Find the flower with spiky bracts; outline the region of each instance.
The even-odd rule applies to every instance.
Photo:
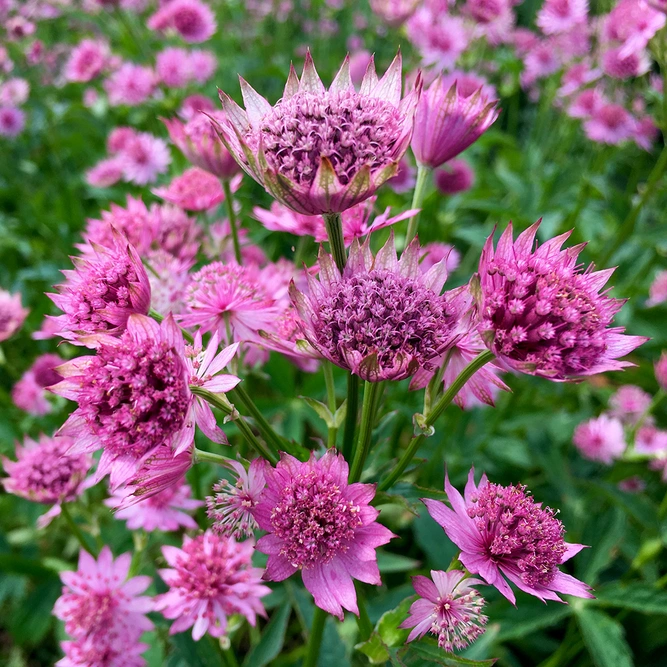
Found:
[[[20,329],[29,312],[28,309],[23,308],[20,294],[12,294],[4,290],[0,289],[0,342],[9,338]]]
[[[246,110],[241,109],[226,93],[219,93],[227,119],[216,123],[223,141],[240,166],[276,199],[298,213],[309,215],[339,213],[370,197],[383,183],[397,173],[399,161],[408,148],[413,129],[415,108],[421,91],[421,76],[417,77],[415,88],[401,101],[401,58],[398,54],[384,76],[378,81],[372,60],[358,93],[350,78],[349,57],[345,59],[330,88],[325,90],[308,52],[300,81],[292,66],[282,99],[273,106],[241,78],[241,87]]]
[[[539,221],[513,240],[512,224],[508,226],[494,251],[492,234],[486,242],[480,260],[478,281],[474,278],[472,288],[478,301],[480,316],[479,330],[486,345],[506,365],[519,372],[545,377],[554,381],[567,381],[611,370],[619,370],[633,364],[618,360],[646,341],[645,337],[624,335],[624,328],[609,326],[624,302],[600,291],[615,269],[595,271],[590,267],[585,270],[576,261],[584,245],[561,249],[570,233],[560,235],[533,249]]]

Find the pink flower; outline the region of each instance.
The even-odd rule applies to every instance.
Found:
[[[169,587],[169,591],[157,597],[156,607],[168,619],[176,619],[170,629],[170,635],[182,632],[192,627],[192,638],[198,640],[207,633],[214,637],[225,636],[229,614],[239,614],[245,617],[253,627],[256,623],[256,615],[266,616],[261,599],[272,591],[266,586],[261,584],[261,569],[252,567],[251,560],[254,543],[250,540],[238,544],[233,538],[222,537],[209,531],[193,539],[185,537],[182,549],[171,546],[162,546],[162,552],[170,568],[158,571]]]
[[[667,271],[660,271],[655,277],[649,289],[649,298],[646,302],[646,307],[651,307],[663,303],[667,300]],[[2,321],[2,317],[0,315],[0,322]]]
[[[270,556],[262,579],[270,581],[282,581],[301,569],[304,586],[313,594],[317,606],[343,620],[343,608],[359,615],[353,579],[376,585],[381,583],[375,549],[389,542],[394,536],[388,529],[375,522],[380,512],[369,505],[375,494],[375,485],[356,483],[348,484],[348,463],[334,450],[329,450],[318,460],[312,455],[308,462],[301,462],[284,452],[275,469],[267,466],[265,471],[267,486],[253,514],[260,528],[268,533],[257,542],[257,550]]]
[[[560,69],[562,62],[556,49],[551,41],[550,40],[540,41],[527,52],[524,58],[524,70],[521,75],[521,83],[524,88],[530,87],[538,80],[546,77],[554,73]]]
[[[296,212],[311,215],[343,211],[372,196],[377,188],[397,172],[399,161],[408,147],[413,128],[413,116],[421,85],[419,77],[415,88],[401,101],[401,59],[399,53],[379,83],[372,62],[357,94],[349,75],[349,57],[345,60],[328,91],[324,88],[308,52],[301,81],[292,68],[282,98],[273,108],[241,78],[241,86],[247,111],[242,110],[225,93],[220,93],[227,120],[217,125],[226,146],[245,171],[266,188],[273,197]]]
[[[620,420],[625,424],[636,424],[650,405],[652,401],[652,396],[639,387],[634,385],[622,385],[611,397],[609,401],[610,410],[610,414]]]
[[[422,95],[417,108],[414,133],[411,146],[418,162],[432,168],[439,167],[460,153],[477,140],[493,123],[498,118],[497,101],[483,96],[481,88],[468,97],[460,93],[456,82],[446,90],[443,79],[439,76]]]
[[[240,171],[236,161],[222,143],[208,116],[204,114],[199,113],[185,124],[176,119],[162,119],[167,128],[171,140],[192,164],[213,174],[223,180],[229,180]],[[221,119],[223,115],[221,112],[208,112],[212,117]]]
[[[617,360],[648,340],[644,337],[623,335],[624,328],[609,326],[624,302],[600,292],[614,270],[592,271],[577,264],[577,258],[584,246],[560,249],[571,233],[562,234],[533,249],[540,220],[525,231],[514,241],[511,222],[503,233],[494,251],[492,234],[488,239],[481,255],[479,269],[479,287],[472,285],[473,292],[477,297],[481,321],[479,329],[485,343],[506,365],[519,372],[545,377],[554,381],[567,381],[611,370],[619,370],[632,364]]]
[[[12,294],[0,288],[0,342],[8,339],[16,333],[21,327],[30,310],[22,308],[21,297],[20,293]]]
[[[430,369],[433,361],[460,338],[459,325],[465,304],[461,289],[440,294],[447,276],[445,261],[441,261],[423,275],[418,264],[420,252],[418,240],[412,242],[398,260],[392,236],[374,258],[368,241],[361,246],[357,241],[353,242],[348,263],[342,275],[334,264],[333,258],[321,250],[319,257],[320,281],[307,274],[308,294],[301,293],[293,283],[290,287],[290,296],[303,322],[303,334],[310,344],[325,358],[368,381],[399,380],[409,377],[422,368]]]
[[[156,55],[156,74],[160,81],[165,85],[171,88],[180,88],[185,86],[190,82],[192,71],[189,53],[187,50],[175,47],[167,47]]]
[[[153,623],[144,615],[155,608],[151,597],[139,596],[151,583],[151,577],[141,576],[127,579],[131,562],[131,553],[123,554],[114,560],[110,548],[106,545],[101,551],[97,562],[88,552],[80,550],[78,570],[63,572],[60,576],[64,584],[61,597],[56,601],[53,612],[56,617],[64,621],[66,633],[78,640],[89,639],[93,642],[105,644],[105,639],[113,632],[131,643],[137,641],[142,632],[153,629]]]
[[[574,431],[573,442],[583,456],[589,460],[598,461],[610,466],[614,460],[621,457],[626,448],[626,443],[622,422],[613,417],[603,414],[598,417],[579,424]]]
[[[655,376],[657,381],[659,385],[662,390],[667,391],[667,352],[663,351],[659,360],[655,363],[654,368]]]
[[[406,21],[415,11],[419,4],[419,0],[370,0],[370,6],[373,12],[385,21],[389,26],[397,27]]]
[[[52,406],[46,399],[46,388],[60,381],[62,377],[53,369],[64,361],[56,354],[44,354],[37,358],[29,370],[25,372],[21,378],[14,386],[12,390],[12,399],[16,407],[33,415],[39,416],[47,414],[52,411]]]
[[[459,251],[450,244],[446,243],[433,242],[425,245],[421,248],[420,265],[422,272],[426,272],[433,266],[444,259],[448,274],[454,272],[459,266],[461,258]]]
[[[188,529],[197,529],[197,523],[186,511],[194,510],[204,505],[203,501],[191,499],[191,489],[182,479],[181,482],[149,497],[145,497],[137,502],[130,498],[134,491],[133,487],[124,487],[118,490],[108,499],[103,502],[107,507],[119,509],[115,513],[115,518],[126,521],[127,529],[132,530],[142,529],[148,532],[157,531],[178,531],[182,527]]]
[[[142,667],[146,666],[146,660],[140,654],[149,648],[148,644],[139,643],[136,638],[125,633],[111,630],[102,637],[87,638],[61,642],[61,647],[66,656],[55,663],[55,667]]]
[[[585,545],[566,543],[563,538],[564,528],[551,508],[544,508],[529,496],[525,486],[502,486],[490,483],[484,474],[477,487],[474,481],[474,469],[470,469],[464,497],[451,485],[446,475],[445,488],[452,510],[439,500],[423,499],[429,513],[461,551],[459,559],[471,573],[480,575],[488,584],[496,587],[510,602],[515,603],[515,596],[508,584],[505,577],[521,590],[542,600],[562,601],[557,592],[584,598],[591,598],[590,588],[584,583],[558,569],[560,565],[578,553]]]
[[[445,90],[449,90],[456,82],[458,92],[461,97],[466,98],[470,97],[480,90],[482,96],[492,100],[497,99],[497,92],[494,86],[489,83],[484,77],[474,72],[459,70],[455,70],[442,74],[442,85]]]
[[[414,167],[405,156],[400,161],[396,175],[386,181],[386,185],[395,192],[401,194],[412,191],[416,184],[416,171]]]
[[[199,115],[200,112],[205,112],[209,113],[215,111],[215,105],[210,99],[202,95],[195,94],[188,97],[184,100],[178,113],[183,120],[188,121]]]
[[[84,39],[72,49],[64,70],[64,76],[66,80],[73,82],[89,82],[98,76],[104,69],[107,65],[111,54],[108,45],[104,42],[98,40],[88,39]]]
[[[164,5],[148,19],[147,25],[151,30],[162,31],[171,29],[177,32],[186,42],[195,43],[207,41],[215,32],[217,27],[214,15],[209,6],[200,0],[172,0]]]
[[[226,461],[226,466],[236,474],[236,481],[232,483],[226,479],[222,479],[212,487],[215,495],[207,497],[206,501],[208,518],[212,521],[211,529],[218,534],[235,538],[250,537],[258,527],[253,515],[254,510],[259,502],[266,484],[265,477],[265,459],[253,459],[247,471],[241,463],[232,460]]]
[[[602,75],[601,69],[596,68],[592,68],[588,62],[584,61],[574,64],[565,71],[562,78],[562,84],[558,91],[559,96],[566,97],[575,93],[585,86],[599,79]]]
[[[108,187],[118,182],[124,176],[124,168],[123,161],[114,156],[103,160],[99,162],[92,168],[86,172],[86,182],[93,187]]]
[[[645,0],[620,0],[604,20],[602,27],[603,39],[612,42],[620,42],[624,45],[621,54],[624,58],[631,53],[644,49],[652,38],[666,24],[666,17],[664,13],[650,7]]]
[[[189,52],[189,62],[191,73],[191,78],[197,82],[202,84],[209,80],[215,73],[218,64],[216,54],[210,51],[196,49]]]
[[[647,116],[637,120],[635,128],[634,139],[637,145],[645,150],[650,152],[659,134],[659,129],[652,118]]]
[[[48,437],[42,434],[37,442],[26,436],[22,445],[16,445],[16,462],[2,457],[3,468],[9,476],[2,480],[5,491],[32,501],[50,505],[54,505],[49,512],[38,519],[38,526],[43,527],[49,523],[51,519],[60,514],[62,503],[75,501],[83,492],[87,485],[85,479],[93,462],[90,456],[83,454],[69,454],[68,451],[73,443],[70,439]]]
[[[567,114],[574,118],[581,118],[588,119],[598,115],[603,106],[607,105],[607,101],[598,88],[591,88],[583,91],[577,95],[567,109]]]
[[[441,193],[451,195],[469,190],[473,186],[475,176],[474,172],[470,166],[463,160],[458,160],[454,159],[445,163],[442,168],[438,169],[434,175],[434,179],[436,186]]]
[[[179,176],[173,179],[168,186],[153,189],[154,194],[168,202],[190,211],[205,211],[215,207],[225,199],[225,195],[219,179],[209,172],[197,167],[191,167]],[[236,178],[233,184],[232,190],[237,190],[240,185],[240,178]]]
[[[145,102],[152,95],[156,82],[156,76],[151,68],[127,62],[108,77],[104,84],[104,88],[107,93],[110,106],[129,105],[127,106],[137,106]]]
[[[450,15],[446,11],[434,10],[422,5],[412,16],[407,23],[407,30],[408,38],[421,54],[424,64],[428,66],[433,65],[438,69],[452,69],[460,56],[468,46],[470,40],[470,36],[463,20],[459,17]]]
[[[18,136],[23,130],[25,126],[25,114],[22,110],[12,106],[0,106],[0,136],[10,137],[10,138]]]
[[[145,256],[146,265],[150,267],[148,277],[151,289],[151,308],[162,315],[181,312],[184,307],[185,291],[189,282],[189,271],[194,263],[190,260],[185,261],[162,250],[154,250]]]
[[[145,185],[155,180],[158,174],[165,173],[171,161],[171,156],[167,145],[165,141],[150,134],[142,132],[129,140],[118,156],[123,169],[123,176],[126,181],[141,185]]]
[[[635,436],[634,451],[638,454],[656,455],[660,458],[664,458],[667,453],[667,431],[659,429],[653,425],[648,424],[639,428]]]
[[[546,0],[538,12],[536,23],[546,35],[558,33],[568,32],[578,24],[587,22],[588,6],[588,0]]]
[[[15,77],[7,80],[0,86],[0,105],[15,106],[19,106],[25,103],[29,96],[30,90],[30,86],[27,80]]]
[[[411,604],[408,618],[403,621],[399,627],[404,628],[413,628],[407,640],[409,642],[422,637],[429,631],[437,637],[439,647],[449,652],[465,648],[483,634],[488,619],[482,612],[485,601],[472,586],[485,583],[475,578],[467,578],[464,572],[457,570],[444,571],[431,571],[431,578],[419,575],[412,577],[413,586],[420,598]]]
[[[650,70],[651,62],[646,52],[644,50],[631,52],[625,55],[621,55],[623,52],[622,46],[606,50],[602,56],[602,69],[608,76],[618,79],[627,79],[641,76]]]

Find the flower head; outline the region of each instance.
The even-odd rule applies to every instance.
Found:
[[[651,395],[636,385],[622,385],[618,389],[609,399],[610,414],[618,419],[625,424],[635,425],[644,414],[651,404],[652,400]]]
[[[399,627],[412,629],[407,642],[424,636],[429,631],[437,638],[439,647],[449,652],[466,647],[484,633],[487,618],[482,612],[485,601],[472,586],[485,583],[478,579],[465,577],[464,571],[452,570],[447,572],[431,570],[431,578],[419,575],[412,577],[413,585],[420,598],[411,604],[409,617],[403,621]]]
[[[103,637],[87,638],[61,642],[61,647],[66,656],[55,663],[55,667],[142,667],[146,666],[146,660],[140,655],[149,648],[148,644],[138,642],[136,638],[123,632],[109,631]]]
[[[8,339],[16,333],[21,327],[30,310],[22,308],[21,297],[20,293],[12,294],[0,288],[0,342]]]
[[[667,391],[667,352],[663,351],[661,355],[659,360],[654,364],[654,370],[656,379],[659,385],[662,390]]]
[[[285,453],[275,468],[266,467],[265,473],[267,486],[253,514],[260,528],[268,533],[257,542],[257,550],[270,555],[263,579],[270,581],[282,581],[301,569],[304,586],[313,594],[316,605],[343,620],[343,608],[358,614],[353,578],[374,585],[380,585],[380,574],[377,566],[375,549],[388,542],[393,536],[389,530],[375,521],[380,512],[369,505],[375,494],[375,485],[348,482],[349,468],[343,457],[332,449],[318,460],[312,455],[309,461],[303,463]]]
[[[90,186],[102,188],[109,187],[120,181],[124,174],[124,168],[121,160],[114,155],[113,157],[101,160],[96,165],[86,172],[86,181]]]
[[[167,187],[154,188],[153,193],[166,201],[189,211],[205,211],[213,208],[225,200],[225,195],[221,184],[218,178],[209,172],[197,167],[191,167],[179,176],[173,179]],[[232,189],[238,189],[241,180],[236,178]]]
[[[156,74],[160,81],[166,86],[170,88],[180,88],[186,86],[192,78],[192,70],[189,57],[189,52],[185,49],[174,47],[167,47],[158,53],[156,57]]]
[[[158,174],[165,173],[171,161],[171,156],[166,142],[162,139],[145,132],[139,132],[129,140],[117,157],[123,169],[123,176],[126,181],[140,185],[145,185],[155,180]]]
[[[304,336],[312,346],[326,358],[366,380],[375,381],[387,379],[399,380],[408,377],[421,368],[429,368],[432,361],[455,342],[460,335],[458,327],[465,304],[461,289],[440,295],[447,274],[445,261],[441,261],[425,274],[421,272],[418,262],[420,251],[418,241],[413,241],[398,261],[392,236],[374,258],[368,242],[361,246],[356,240],[352,245],[349,261],[341,275],[330,256],[321,250],[319,259],[320,281],[308,276],[308,294],[301,293],[294,285],[290,289],[290,295],[303,321]]]
[[[614,270],[593,271],[591,267],[585,270],[576,262],[583,245],[560,249],[571,233],[560,235],[533,249],[539,221],[513,240],[512,225],[507,226],[494,251],[492,234],[487,240],[480,261],[478,299],[481,322],[478,328],[486,345],[506,364],[517,371],[548,378],[555,381],[566,381],[611,370],[620,370],[631,363],[617,360],[648,340],[644,337],[623,335],[624,328],[609,326],[624,302],[600,292]]]
[[[158,31],[163,31],[171,29],[178,33],[188,43],[198,43],[206,41],[214,34],[217,27],[214,14],[208,5],[200,0],[172,0],[168,3],[164,3],[157,12],[149,18],[147,24],[150,29]]]
[[[14,106],[0,106],[0,136],[4,136],[12,138],[17,136],[24,130],[26,119],[25,113],[20,109]]]
[[[422,57],[423,61],[426,65],[433,65],[438,69],[451,69],[469,44],[471,36],[463,19],[437,7],[430,7],[424,2],[411,17],[407,24],[407,31],[408,37],[418,50]]]
[[[104,83],[104,87],[109,99],[109,105],[114,106],[122,105],[135,106],[141,105],[150,97],[154,90],[157,81],[154,71],[149,67],[127,62],[109,76]]]
[[[436,186],[441,193],[448,195],[452,195],[469,190],[474,185],[475,173],[465,160],[460,160],[452,159],[435,172],[434,179]]]
[[[624,108],[617,104],[606,104],[599,107],[584,124],[584,129],[588,138],[599,143],[614,145],[633,138],[636,127],[636,123],[631,114]]]
[[[663,303],[667,300],[667,271],[660,271],[655,277],[649,289],[649,298],[646,302],[646,307],[651,307]],[[1,321],[1,315],[0,317],[0,323]]]
[[[370,6],[373,12],[388,24],[395,27],[399,26],[407,20],[415,11],[419,4],[419,0],[370,0]]]
[[[258,526],[252,514],[259,501],[265,486],[265,459],[258,458],[251,461],[248,471],[240,462],[229,460],[225,465],[236,474],[235,484],[223,478],[213,486],[215,495],[206,498],[208,518],[212,521],[211,529],[217,534],[231,536],[237,539],[251,536]]]
[[[106,43],[90,39],[84,39],[73,49],[65,66],[64,75],[67,80],[73,82],[88,82],[97,77],[108,64],[110,56],[109,48]]]
[[[461,551],[459,559],[471,573],[480,575],[489,585],[494,585],[510,602],[515,603],[515,597],[505,577],[523,591],[540,599],[562,601],[557,592],[587,598],[592,596],[587,585],[558,569],[560,565],[580,551],[584,545],[566,543],[563,538],[564,528],[551,508],[544,508],[529,496],[525,486],[502,486],[489,482],[484,474],[478,487],[474,481],[474,469],[470,470],[464,497],[451,485],[446,475],[445,488],[452,510],[439,500],[423,499],[429,513]]]
[[[162,546],[162,552],[170,568],[160,570],[159,574],[169,586],[169,591],[156,599],[156,607],[167,619],[176,619],[170,629],[170,634],[182,632],[191,627],[193,639],[198,640],[207,632],[214,637],[224,636],[227,628],[228,615],[241,613],[254,627],[257,614],[266,615],[260,599],[270,593],[270,589],[261,583],[261,569],[252,567],[251,558],[254,545],[251,539],[239,544],[233,538],[223,537],[208,531],[193,539],[185,537],[182,549],[171,546]]]
[[[371,196],[379,186],[396,173],[399,161],[408,147],[413,128],[413,116],[421,85],[419,76],[415,88],[401,101],[401,54],[396,57],[382,79],[378,82],[373,63],[369,67],[359,92],[355,91],[349,72],[349,58],[345,60],[329,89],[324,88],[308,52],[300,81],[292,67],[282,99],[273,107],[241,78],[241,85],[246,111],[241,110],[226,94],[220,93],[226,118],[216,123],[222,140],[244,170],[267,189],[274,198],[299,213],[310,215],[343,211]]]
[[[498,118],[497,100],[489,99],[483,92],[481,87],[469,95],[461,94],[456,80],[450,87],[446,87],[442,77],[438,77],[422,95],[418,105],[415,120],[415,129],[411,146],[416,158],[422,164],[435,169],[460,153],[477,140],[493,123]]]
[[[569,31],[577,25],[586,22],[588,10],[588,0],[546,0],[537,14],[537,24],[542,30],[547,35],[565,32]]]
[[[625,436],[622,422],[616,418],[603,414],[598,417],[579,424],[574,431],[573,442],[583,456],[588,459],[601,462],[607,465],[611,465],[613,461],[621,456],[626,448]]]
[[[12,400],[18,408],[34,415],[45,415],[51,411],[51,405],[46,399],[46,388],[58,382],[63,378],[54,369],[63,362],[62,358],[54,354],[44,354],[37,358],[34,363],[23,375],[12,389]]]

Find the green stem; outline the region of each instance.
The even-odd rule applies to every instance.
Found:
[[[349,373],[347,383],[347,400],[346,417],[343,438],[343,452],[344,458],[349,462],[352,452],[357,419],[359,390],[359,376]]]
[[[372,382],[366,381],[364,387],[364,393],[362,405],[362,412],[360,429],[349,477],[349,482],[352,483],[359,481],[364,465],[366,459],[370,450],[372,432],[375,420],[376,409],[384,386],[384,382]]]
[[[296,246],[294,257],[294,266],[299,267],[302,262],[307,249],[311,239],[307,236],[300,236]]]
[[[369,639],[374,629],[369,617],[366,607],[362,586],[359,582],[356,582],[357,602],[359,611],[359,615],[357,619],[357,623],[359,632],[359,641],[364,642]]]
[[[239,663],[234,652],[233,647],[232,649],[231,645],[229,649],[223,649],[222,652],[223,656],[227,663],[228,667],[239,667]]]
[[[411,206],[412,209],[421,209],[425,196],[428,177],[431,172],[431,167],[417,163],[417,178]],[[407,246],[417,234],[418,223],[420,214],[418,212],[409,220],[406,237],[405,245]]]
[[[311,627],[306,656],[303,663],[303,667],[316,667],[317,663],[326,620],[328,613],[316,606]]]
[[[337,267],[341,273],[346,265],[347,257],[342,226],[342,218],[340,213],[325,213],[323,215],[331,252]]]
[[[140,571],[143,552],[148,541],[147,535],[142,529],[132,532],[134,549],[128,576],[130,578],[134,576]]]
[[[236,215],[233,204],[233,197],[229,180],[223,178],[222,183],[230,226],[234,251],[236,261],[240,266],[242,263],[242,256],[238,233],[238,227]]]
[[[230,458],[224,456],[196,448],[194,450],[194,463],[207,462],[225,465]]]
[[[490,351],[484,351],[469,363],[461,372],[454,382],[443,394],[426,418],[424,423],[427,427],[433,425],[466,383],[475,373],[495,357]],[[401,476],[425,439],[425,435],[421,434],[412,438],[412,439],[393,471],[377,487],[377,491],[387,491]]]
[[[280,437],[253,401],[243,386],[239,383],[231,393],[232,397],[237,397],[254,420],[260,432],[271,449],[275,457],[275,462],[279,461],[279,452],[285,448]]]
[[[325,360],[323,362],[323,371],[326,387],[328,407],[331,415],[335,415],[337,410],[334,379],[333,374],[333,366],[329,361]],[[334,426],[328,426],[328,440],[327,444],[329,449],[334,448],[335,449],[338,429]]]
[[[61,513],[73,534],[83,549],[90,553],[93,557],[97,557],[96,550],[91,548],[84,534],[74,520],[66,504],[64,502],[61,506]]]

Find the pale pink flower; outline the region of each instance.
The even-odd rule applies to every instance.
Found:
[[[577,92],[583,87],[592,83],[597,80],[603,75],[599,68],[592,68],[588,62],[583,61],[574,64],[565,71],[562,78],[561,86],[558,91],[558,94],[563,97],[569,96]]]
[[[655,142],[659,135],[659,129],[654,120],[650,116],[646,116],[637,120],[635,128],[634,140],[637,145],[647,151],[651,151]]]
[[[665,14],[649,6],[645,0],[620,0],[603,21],[602,30],[603,38],[609,42],[622,43],[621,55],[625,57],[631,53],[644,49],[655,34],[665,26],[666,20]]]
[[[171,88],[180,88],[185,86],[190,82],[192,71],[189,54],[186,49],[174,47],[167,47],[156,55],[156,75],[163,84]]]
[[[458,558],[469,572],[480,575],[482,579],[499,590],[510,602],[515,603],[515,596],[505,577],[521,590],[542,600],[554,600],[562,602],[558,592],[584,598],[591,598],[590,588],[586,584],[559,570],[560,565],[578,553],[585,545],[566,543],[563,538],[565,530],[552,509],[544,508],[531,497],[525,486],[520,485],[504,487],[491,482],[483,474],[478,487],[474,481],[474,469],[470,469],[464,497],[450,483],[447,474],[445,478],[445,490],[452,509],[442,502],[429,499],[422,499],[433,519],[442,527],[449,538],[461,551]]]
[[[122,179],[124,175],[124,167],[123,160],[113,155],[113,157],[105,159],[99,162],[92,168],[86,172],[86,181],[90,186],[103,188],[113,185]]]
[[[597,116],[602,108],[608,104],[606,99],[598,88],[591,88],[585,90],[578,94],[567,108],[567,114],[574,118],[590,119]]]
[[[460,264],[461,256],[458,250],[448,243],[433,242],[425,245],[421,248],[420,265],[422,272],[426,272],[433,266],[444,259],[446,268],[448,273],[454,272]]]
[[[389,26],[397,27],[406,21],[415,11],[419,4],[419,0],[370,0],[370,6],[373,12],[384,20]]]
[[[177,531],[182,528],[195,530],[198,526],[196,522],[188,512],[203,506],[205,502],[191,498],[191,487],[182,481],[149,497],[145,497],[128,505],[127,502],[134,493],[134,487],[123,487],[115,491],[111,497],[104,501],[105,506],[118,510],[114,513],[115,518],[126,521],[127,529],[132,530],[142,529],[148,532],[157,530],[166,532]]]
[[[234,484],[226,479],[222,479],[213,486],[214,495],[207,497],[206,501],[208,518],[212,521],[211,529],[218,534],[233,537],[237,539],[251,536],[258,527],[252,514],[259,501],[266,484],[265,477],[265,469],[266,463],[264,459],[259,458],[253,460],[247,469],[238,461],[228,460],[225,464],[235,475],[236,479]]]
[[[621,457],[626,448],[626,443],[623,425],[618,418],[603,414],[580,424],[574,429],[573,442],[583,456],[589,460],[598,461],[610,466],[613,461]]]
[[[481,90],[481,95],[489,100],[495,100],[498,98],[496,88],[492,85],[482,76],[474,72],[459,70],[453,70],[453,71],[442,74],[442,84],[444,89],[449,90],[456,82],[459,95],[464,98],[468,98],[475,94],[478,90]]]
[[[72,49],[64,70],[64,76],[66,80],[73,82],[89,82],[98,76],[107,66],[110,56],[109,46],[104,42],[98,40],[88,39],[84,39]]]
[[[63,362],[62,358],[55,354],[44,354],[39,356],[12,389],[12,398],[14,405],[20,409],[37,416],[48,414],[53,409],[46,397],[46,388],[58,382],[63,378],[54,369]]]
[[[211,51],[196,49],[191,51],[188,58],[191,74],[191,78],[198,83],[203,84],[209,80],[215,73],[218,63],[216,54]]]
[[[215,111],[215,105],[210,99],[202,95],[195,94],[188,97],[184,100],[178,113],[181,118],[186,122],[198,116],[202,112],[209,113]]]
[[[419,575],[412,577],[412,582],[415,590],[420,597],[411,605],[408,618],[403,621],[399,627],[404,628],[413,628],[408,637],[407,642],[423,637],[428,631],[437,638],[439,647],[449,652],[465,648],[485,632],[485,626],[488,619],[482,612],[485,602],[473,586],[485,583],[477,578],[466,578],[465,573],[459,570],[439,571],[431,570],[431,578]]]
[[[25,113],[19,108],[12,106],[0,106],[0,136],[3,136],[12,138],[18,136],[24,129],[26,120]]]
[[[55,663],[55,667],[142,667],[146,666],[146,660],[140,655],[149,648],[148,644],[138,642],[137,638],[132,635],[122,631],[110,630],[101,637],[91,637],[61,642],[61,647],[66,656]]]
[[[200,0],[171,0],[162,6],[146,21],[149,29],[159,31],[174,30],[188,43],[197,43],[207,41],[215,33],[217,26],[214,15],[209,6]]]
[[[351,80],[355,86],[360,86],[364,76],[373,57],[371,53],[365,49],[351,53],[349,64]]]
[[[540,37],[534,32],[527,28],[519,27],[514,29],[511,40],[518,55],[522,56],[525,55],[537,46],[540,42]]]
[[[399,161],[397,174],[391,178],[386,182],[386,186],[393,190],[395,192],[401,194],[411,192],[414,188],[416,184],[416,169],[405,156]]]
[[[136,137],[138,134],[134,128],[127,126],[117,126],[108,135],[106,144],[107,150],[110,154],[114,155],[125,150]]]
[[[549,40],[540,41],[524,55],[524,70],[521,75],[521,83],[524,88],[530,87],[538,80],[546,77],[554,73],[559,70],[562,64],[560,55]]]
[[[437,188],[442,194],[451,195],[467,191],[473,186],[475,178],[475,174],[471,167],[463,160],[452,159],[444,164],[441,168],[435,171],[434,176],[434,181]]]
[[[241,78],[246,112],[221,91],[221,98],[227,119],[217,125],[228,149],[247,173],[265,187],[274,198],[297,212],[310,215],[343,211],[372,196],[377,188],[396,173],[399,161],[408,147],[413,128],[413,115],[421,87],[420,77],[411,92],[401,101],[401,56],[396,57],[382,79],[378,82],[373,63],[370,64],[359,92],[355,91],[349,72],[349,57],[345,60],[328,91],[324,88],[308,52],[300,81],[292,67],[282,99],[273,107]]]
[[[661,389],[667,391],[667,351],[663,351],[659,360],[655,363],[654,368],[655,376],[658,383]]]
[[[137,106],[145,102],[153,93],[156,82],[156,76],[151,68],[127,62],[109,76],[104,83],[104,88],[107,93],[110,106],[129,105],[127,106]]]
[[[635,475],[624,479],[619,482],[617,486],[622,491],[626,493],[632,493],[634,494],[643,492],[646,488],[646,482],[638,476]]]
[[[209,172],[197,167],[192,167],[173,179],[168,186],[153,189],[153,193],[164,200],[188,211],[205,211],[213,208],[225,200],[225,195],[220,180]],[[240,175],[232,181],[232,191],[237,191],[241,181]]]
[[[0,105],[13,106],[19,106],[25,103],[29,96],[30,90],[30,86],[27,80],[15,77],[9,79],[0,85]]]
[[[189,272],[194,261],[180,259],[163,250],[151,250],[145,257],[145,263],[149,268],[147,272],[151,290],[151,299],[150,308],[163,315],[181,312],[184,307],[185,291],[189,282]]]
[[[650,406],[652,399],[651,395],[639,387],[634,385],[623,385],[612,395],[609,401],[610,410],[610,414],[622,421],[625,424],[631,425],[636,423]]]
[[[407,34],[411,42],[419,52],[425,65],[447,70],[452,69],[455,65],[459,57],[469,45],[470,36],[463,20],[459,17],[450,15],[443,11],[433,11],[426,6],[421,6],[412,16],[407,23]]]
[[[667,301],[667,271],[663,270],[656,275],[649,289],[649,298],[646,302],[646,307],[652,307]]]
[[[252,567],[251,558],[254,545],[252,539],[238,544],[233,538],[223,537],[208,531],[193,539],[185,536],[182,549],[172,546],[162,546],[162,552],[170,568],[159,570],[159,574],[169,587],[169,591],[156,597],[156,609],[161,610],[166,619],[176,619],[170,629],[170,635],[182,632],[192,627],[193,640],[199,640],[206,633],[214,637],[223,637],[226,633],[229,615],[239,614],[245,617],[253,627],[256,623],[256,615],[267,616],[260,599],[271,592],[269,588],[261,583],[261,569]]]
[[[644,454],[652,456],[657,455],[664,457],[667,453],[667,431],[659,429],[650,423],[639,428],[635,436],[634,451],[638,454]]]
[[[568,32],[578,24],[587,22],[588,13],[588,0],[545,0],[537,15],[536,23],[546,35]]]
[[[643,75],[649,71],[651,66],[651,61],[645,50],[634,51],[622,55],[623,47],[616,47],[606,50],[602,55],[602,68],[605,74],[616,79],[625,79],[638,77]]]
[[[171,156],[166,142],[162,139],[154,136],[149,133],[141,132],[129,140],[122,151],[118,154],[118,158],[123,168],[123,176],[125,180],[140,185],[145,185],[155,180],[158,174],[165,173],[171,161]]]
[[[0,342],[8,339],[12,336],[22,327],[23,323],[29,312],[28,309],[23,308],[20,293],[12,294],[0,288]]]
[[[208,226],[208,234],[202,245],[203,252],[209,259],[218,259],[226,264],[235,262],[235,257],[230,223],[226,218]],[[268,260],[263,250],[258,246],[253,244],[246,229],[241,227],[238,231],[238,238],[241,248],[242,264],[260,267],[267,264]]]
[[[511,4],[510,0],[467,0],[463,8],[463,12],[477,22],[487,24],[496,21],[509,11],[511,11]]]
[[[262,579],[281,582],[300,570],[305,587],[312,593],[317,606],[343,620],[343,609],[359,614],[353,579],[376,585],[381,583],[375,550],[395,537],[387,528],[375,522],[380,512],[369,504],[375,495],[375,485],[348,482],[349,467],[343,456],[330,449],[318,461],[313,454],[305,463],[283,453],[276,468],[266,467],[265,472],[267,486],[252,513],[260,528],[268,533],[257,542],[257,550],[270,556]]]

